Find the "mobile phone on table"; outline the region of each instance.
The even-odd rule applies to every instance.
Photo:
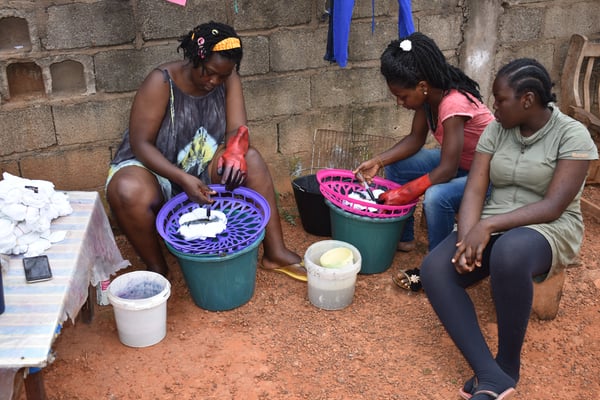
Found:
[[[42,256],[26,257],[23,258],[23,263],[25,274],[26,282],[31,283],[45,281],[52,279],[52,274],[49,263],[48,257],[45,255],[40,255]]]

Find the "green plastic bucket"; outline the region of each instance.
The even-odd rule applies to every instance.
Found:
[[[331,212],[330,212],[332,235],[332,239],[343,241],[354,245],[359,251],[362,257],[362,264],[359,274],[374,274],[384,272],[391,266],[406,219],[413,214],[414,208],[407,214],[399,217],[385,218],[374,218],[352,214],[336,206],[328,200],[325,201]]]
[[[185,254],[176,250],[166,242],[167,247],[177,258],[193,300],[198,307],[211,311],[223,311],[236,308],[246,303],[252,298],[255,288],[258,253],[258,248],[265,235],[264,229],[257,240],[249,246],[237,252],[221,256]]]

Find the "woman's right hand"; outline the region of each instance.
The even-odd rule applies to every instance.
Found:
[[[215,201],[210,198],[217,193],[209,187],[197,177],[190,174],[185,173],[180,184],[183,190],[187,195],[190,200],[199,204],[211,204]]]
[[[356,176],[359,172],[368,184],[371,184],[374,177],[380,169],[381,165],[378,159],[374,158],[366,161],[362,163],[354,170],[351,172]]]

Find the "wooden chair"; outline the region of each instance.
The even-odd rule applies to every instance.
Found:
[[[580,34],[574,34],[571,38],[561,77],[561,95],[560,108],[562,112],[575,118],[586,126],[597,144],[600,143],[600,34],[593,36],[589,38]],[[587,184],[600,184],[600,161],[596,160],[590,163]]]

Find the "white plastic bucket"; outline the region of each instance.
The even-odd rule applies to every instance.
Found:
[[[304,257],[304,261],[307,272],[308,293],[309,301],[317,307],[327,310],[337,310],[345,308],[352,302],[354,294],[357,275],[360,270],[362,261],[361,255],[357,248],[346,242],[335,240],[324,240],[312,244],[307,250]],[[320,257],[327,251],[338,247],[345,247],[350,249],[353,254],[353,264],[347,266],[342,268],[328,268],[322,267],[319,263]]]
[[[108,287],[108,300],[113,307],[119,338],[123,344],[132,347],[145,347],[153,345],[161,341],[166,335],[166,302],[170,295],[170,282],[160,274],[148,271],[134,271],[122,275],[113,280]]]

